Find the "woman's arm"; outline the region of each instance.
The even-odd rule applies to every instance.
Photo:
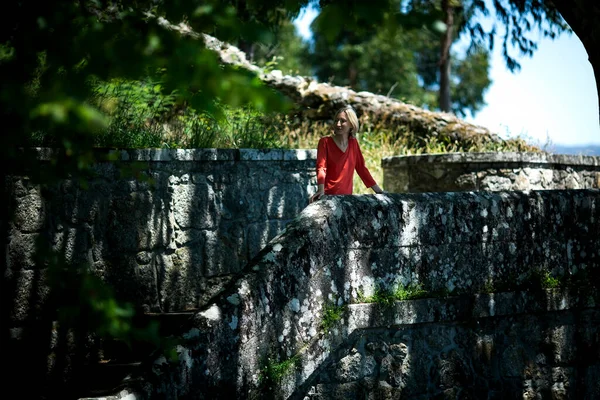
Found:
[[[319,140],[317,151],[316,174],[317,177],[318,189],[316,193],[309,198],[309,204],[319,199],[324,193],[324,187],[326,175],[327,157],[327,153],[325,137]]]
[[[382,194],[383,193],[383,189],[380,188],[378,184],[374,184],[376,185],[371,186],[371,190],[372,188],[374,192],[378,194]]]
[[[375,193],[380,194],[384,193],[384,191],[376,184],[371,187],[371,188]]]
[[[382,192],[366,166],[365,161],[363,156],[357,139],[353,139],[356,144],[355,163],[355,169],[361,179],[367,188],[373,188],[378,194],[377,189]]]
[[[316,193],[310,197],[309,202],[310,203],[314,203],[312,202],[317,201],[320,197],[324,195],[324,184],[318,184],[318,189]]]

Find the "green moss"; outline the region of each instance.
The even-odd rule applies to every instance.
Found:
[[[423,289],[421,285],[408,285],[399,287],[395,290],[385,290],[378,287],[372,296],[364,296],[363,292],[359,292],[357,299],[359,303],[376,303],[386,307],[392,307],[396,301],[410,300],[428,297],[434,297],[431,293]]]
[[[559,287],[561,283],[559,279],[554,277],[550,275],[550,273],[546,271],[545,273],[540,276],[540,283],[542,287],[547,289],[550,288],[555,288]]]
[[[422,288],[422,285],[410,285],[406,287],[399,287],[394,294],[395,300],[407,300],[423,298],[429,296],[429,292],[428,292]]]
[[[377,288],[372,296],[366,296],[361,292],[359,292],[357,300],[361,303],[375,303],[383,306],[388,307],[394,304],[395,300],[394,294],[391,292],[380,289],[382,288]]]
[[[339,306],[329,303],[324,306],[323,317],[321,323],[321,328],[325,333],[329,332],[332,327],[340,320],[341,320],[347,308],[343,305]]]
[[[490,293],[494,293],[495,291],[495,289],[493,281],[489,280],[487,280],[482,290],[481,289],[481,293],[489,294]]]
[[[260,384],[264,392],[271,392],[274,385],[279,383],[286,376],[292,372],[300,359],[300,355],[296,353],[296,355],[288,359],[276,363],[271,357],[268,357],[264,363],[264,365],[260,372],[259,377]]]
[[[476,293],[482,293],[486,294],[503,292],[526,291],[534,293],[543,292],[548,289],[564,288],[569,289],[577,289],[580,293],[587,294],[595,299],[600,297],[597,282],[600,282],[600,273],[591,274],[587,271],[581,270],[576,274],[564,276],[555,276],[546,270],[531,271],[525,278],[519,279],[518,275],[514,274],[501,281],[494,281],[490,279]],[[385,307],[392,307],[396,301],[409,300],[423,298],[442,298],[454,295],[472,295],[474,292],[467,289],[450,291],[446,287],[433,291],[424,290],[421,285],[400,286],[395,291],[385,290],[378,287],[372,295],[366,297],[362,291],[358,291],[357,303],[375,303]]]

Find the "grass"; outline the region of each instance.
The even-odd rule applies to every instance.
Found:
[[[268,148],[315,149],[320,138],[330,134],[331,126],[328,121],[311,121],[290,116],[263,114],[248,108],[234,108],[216,105],[220,116],[198,112],[181,102],[176,92],[166,93],[160,82],[148,79],[140,81],[115,80],[106,82],[100,81],[92,82],[95,96],[89,101],[108,116],[108,126],[92,135],[96,147],[121,148]],[[381,165],[381,158],[396,155],[427,154],[453,152],[540,151],[534,146],[529,145],[521,138],[493,142],[480,135],[475,135],[459,141],[443,134],[422,134],[414,132],[406,127],[392,127],[385,121],[363,116],[358,137],[367,167],[376,181],[383,187],[383,171]],[[53,138],[36,131],[28,140],[32,146],[55,146]],[[354,194],[373,193],[366,188],[356,173],[354,179]]]
[[[556,288],[560,286],[561,282],[559,279],[554,277],[550,275],[550,273],[546,271],[540,278],[541,280],[541,285],[542,287],[547,289]]]
[[[358,302],[363,303],[376,303],[386,307],[391,307],[397,301],[409,300],[422,298],[430,296],[431,294],[423,289],[420,285],[410,285],[406,286],[400,286],[394,290],[385,290],[378,287],[372,296],[365,296],[362,292],[358,294]]]
[[[374,303],[379,304],[385,307],[391,307],[396,301],[400,301],[416,299],[428,297],[435,298],[442,298],[462,293],[460,292],[450,292],[445,288],[435,291],[428,291],[423,289],[421,285],[409,285],[407,286],[400,286],[394,290],[387,290],[377,287],[374,293],[369,296],[365,296],[363,292],[359,292],[357,300],[360,303]],[[542,270],[531,272],[527,278],[520,284],[509,283],[515,280],[510,278],[508,283],[499,284],[491,281],[486,282],[485,286],[478,292],[488,294],[509,291],[525,290],[528,291],[536,291],[550,289],[555,289],[567,285],[567,279],[564,277],[553,277],[549,271]],[[581,286],[582,281],[581,277],[572,277],[568,283],[572,286]]]
[[[530,145],[522,138],[509,139],[499,142],[494,142],[487,140],[482,136],[475,136],[459,141],[444,135],[420,135],[406,128],[397,129],[393,130],[383,122],[372,121],[367,118],[361,118],[361,126],[358,137],[359,143],[367,166],[373,177],[383,189],[383,169],[381,165],[381,158],[397,155],[408,155],[429,154],[453,152],[496,152],[519,151],[540,151],[537,147]],[[330,134],[330,125],[325,122],[295,121],[289,118],[271,117],[270,123],[277,126],[283,137],[283,147],[287,148],[310,149],[315,149],[320,138]],[[364,185],[356,173],[354,179],[354,194],[368,194],[373,192]]]
[[[272,361],[274,360],[269,357],[267,358],[262,369],[260,370],[259,379],[260,385],[264,394],[266,395],[273,392],[275,385],[279,384],[283,378],[292,372],[300,359],[300,355],[298,354],[290,358],[279,362]]]
[[[323,313],[323,318],[321,323],[321,327],[323,331],[327,333],[337,322],[341,320],[347,307],[343,306],[339,306],[329,303],[325,305]]]

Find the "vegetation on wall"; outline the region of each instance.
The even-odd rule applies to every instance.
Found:
[[[292,373],[300,361],[300,352],[291,357],[278,362],[271,357],[267,357],[259,373],[259,381],[261,394],[269,397],[275,391],[276,387],[284,377]]]
[[[323,310],[323,314],[321,324],[321,328],[323,332],[328,333],[335,324],[342,319],[346,310],[346,306],[342,305],[337,305],[334,303],[325,303]]]
[[[158,22],[158,16],[176,23],[185,20],[194,31],[209,34],[231,43],[273,43],[271,27],[295,17],[308,0],[221,1],[211,0],[202,2],[141,0],[133,2],[105,1],[37,2],[23,0],[6,3],[0,16],[0,113],[5,128],[0,149],[4,165],[3,183],[7,183],[11,174],[31,171],[31,181],[47,187],[60,179],[69,178],[84,184],[92,165],[97,162],[92,149],[96,147],[269,147],[314,148],[318,138],[328,132],[326,124],[309,125],[282,117],[291,106],[288,99],[263,85],[254,74],[235,67],[222,65],[216,54],[200,41],[163,28]],[[36,308],[25,332],[40,335],[47,341],[52,337],[69,338],[76,329],[83,343],[94,329],[127,342],[139,333],[131,329],[132,311],[103,289],[100,280],[89,278],[90,265],[73,263],[53,257],[56,250],[39,246],[33,287],[46,285],[38,272],[47,270],[52,278],[47,295],[53,301]],[[374,122],[363,121],[361,144],[375,174],[379,160],[385,155],[460,150],[479,151],[526,148],[526,144],[517,141],[497,144],[461,143],[437,135],[425,136],[408,131],[392,131]],[[343,18],[344,14],[364,16],[362,29],[377,27],[391,4],[387,0],[353,1],[321,0],[328,36],[334,37],[344,29],[358,29],[353,18]],[[5,359],[20,360],[21,364],[12,366],[8,380],[18,385],[21,380],[45,382],[50,355],[47,348],[19,348],[2,344],[3,351],[11,351]],[[517,39],[523,35],[514,22],[531,13],[536,21],[558,16],[545,6],[506,9],[503,19]],[[18,280],[6,265],[8,257],[3,254],[2,304],[12,304],[18,293]],[[35,168],[34,155],[20,151],[38,145],[54,146],[59,150],[56,158],[44,170]],[[0,219],[4,242],[8,242],[8,229],[14,209],[6,206]],[[9,337],[8,327],[13,325],[9,307],[2,307],[3,340]],[[26,397],[38,395],[48,387],[23,384],[21,394]],[[301,71],[302,65],[288,60],[290,69]],[[44,299],[30,298],[31,304],[41,305]],[[274,62],[269,52],[264,55],[265,63]],[[481,1],[473,1],[474,6],[485,7]],[[152,329],[145,339],[153,341]],[[511,6],[524,2],[509,0]],[[530,45],[524,38],[518,45]],[[577,23],[577,12],[570,22]],[[584,41],[588,50],[595,47]]]

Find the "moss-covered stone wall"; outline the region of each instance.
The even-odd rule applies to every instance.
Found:
[[[36,259],[36,242],[46,245],[68,265],[85,265],[112,285],[122,300],[132,301],[149,312],[171,312],[199,308],[224,286],[271,239],[308,204],[308,198],[316,189],[314,166],[316,150],[231,150],[203,149],[199,150],[134,150],[113,152],[110,161],[96,163],[92,175],[83,180],[66,179],[50,184],[38,185],[25,175],[10,177],[6,183],[10,202],[15,213],[9,227],[7,249],[7,265],[10,287],[20,286],[13,301],[13,320],[20,321],[27,317],[33,299],[41,299],[45,291],[44,278],[47,262]],[[54,158],[51,150],[40,150],[40,169]]]
[[[328,196],[309,206],[306,199],[314,190],[314,151],[249,151],[236,150],[158,151],[118,152],[116,161],[100,163],[86,183],[67,180],[44,186],[33,184],[25,174],[5,181],[15,213],[8,226],[3,284],[3,327],[12,351],[33,347],[36,357],[23,362],[40,382],[46,372],[53,380],[77,365],[60,361],[72,344],[68,332],[60,332],[48,317],[46,301],[52,295],[46,270],[49,261],[36,257],[36,243],[45,243],[58,252],[67,265],[85,263],[122,295],[150,312],[193,311],[181,326],[170,327],[177,339],[177,361],[158,354],[143,363],[123,396],[146,398],[338,398],[380,393],[382,397],[476,396],[487,391],[500,397],[557,395],[572,398],[597,396],[600,353],[597,282],[600,278],[600,192],[596,190],[547,190],[523,192],[465,192],[347,196]],[[41,153],[41,164],[51,161],[53,154]]]
[[[498,398],[558,396],[562,398],[592,398],[599,393],[600,343],[597,282],[600,275],[600,190],[556,190],[527,192],[400,194],[327,197],[308,207],[247,266],[242,277],[208,307],[191,318],[183,333],[176,364],[159,358],[147,372],[145,386],[137,392],[153,398],[215,398],[221,396],[240,398],[360,398],[371,396],[418,399],[445,396],[460,398],[490,393]]]

